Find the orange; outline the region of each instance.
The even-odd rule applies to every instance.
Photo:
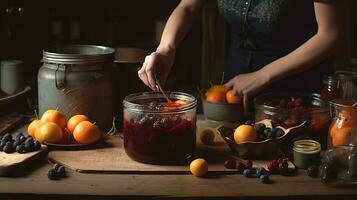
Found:
[[[88,121],[82,121],[76,126],[73,132],[73,136],[76,141],[81,144],[89,144],[97,142],[100,138],[101,136],[101,132],[99,128],[95,125],[92,123]]]
[[[229,90],[226,94],[226,97],[227,103],[240,103],[241,101],[241,97],[237,95],[234,94],[233,90]]]
[[[180,99],[173,102],[170,102],[166,103],[165,108],[165,110],[169,111],[174,110],[175,110],[180,107],[188,104],[188,101]]]
[[[331,135],[331,142],[332,146],[345,145],[349,145],[352,140],[353,131],[352,128],[343,128],[336,130],[332,131],[330,137]]]
[[[56,110],[48,110],[42,115],[41,122],[44,123],[49,122],[53,122],[59,125],[61,129],[64,129],[66,126],[66,120],[64,115],[60,112]]]
[[[33,136],[31,137],[35,137],[35,133],[38,127],[40,127],[42,123],[41,122],[40,120],[36,119],[32,121],[29,125],[27,129],[28,135]]]
[[[200,158],[193,160],[190,164],[190,170],[192,174],[198,177],[204,176],[207,173],[208,169],[208,164],[206,160],[202,158]]]
[[[42,143],[44,142],[53,143],[57,143],[61,141],[63,136],[62,130],[61,129],[56,123],[52,122],[45,122],[47,123],[43,123],[40,127],[38,127],[35,133],[35,137],[38,141]]]
[[[234,139],[237,144],[245,142],[255,142],[257,137],[257,135],[256,131],[253,126],[247,125],[241,125],[235,130],[234,135]]]
[[[208,145],[212,145],[214,142],[215,136],[215,132],[214,134],[213,130],[209,129],[206,129],[202,131],[200,135],[200,139],[203,144]]]
[[[73,134],[73,132],[75,128],[80,122],[85,121],[90,121],[90,120],[87,116],[83,115],[76,115],[72,116],[68,121],[67,124],[67,128],[71,134],[72,132]]]
[[[217,90],[219,91],[213,91],[209,92],[206,98],[207,101],[213,103],[222,103],[226,102],[226,94],[224,92]]]

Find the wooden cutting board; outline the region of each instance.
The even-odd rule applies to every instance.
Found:
[[[70,169],[84,173],[110,173],[133,174],[182,174],[189,173],[188,164],[184,165],[153,165],[140,163],[130,159],[126,154],[123,147],[122,140],[120,137],[114,137],[108,140],[106,145],[90,150],[69,151],[61,150],[50,151],[48,157],[51,161],[60,163]],[[203,157],[209,162],[209,171],[214,172],[235,173],[236,170],[225,169],[223,165],[224,161],[230,158],[230,153],[224,141],[217,136],[214,145],[209,146],[198,143],[195,157]],[[253,161],[253,167],[266,167],[267,161]],[[289,167],[295,167],[291,162]]]
[[[47,147],[43,145],[42,144],[42,149],[37,151],[27,153],[23,153],[21,154],[16,152],[9,154],[8,154],[4,152],[0,152],[0,176],[19,176],[28,173],[40,163],[45,158],[47,151]]]

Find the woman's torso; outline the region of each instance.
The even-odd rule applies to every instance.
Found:
[[[230,50],[229,54],[227,74],[226,78],[227,80],[239,74],[255,71],[263,67],[273,61],[286,55],[294,50],[313,36],[317,30],[317,24],[314,9],[314,0],[218,0],[218,5],[220,12],[227,20],[230,26],[231,32]],[[332,66],[330,62],[325,61],[309,70],[274,83],[264,91],[318,91],[322,86],[322,74],[332,72]]]

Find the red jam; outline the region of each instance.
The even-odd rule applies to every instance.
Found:
[[[149,109],[157,112],[131,112],[129,108],[124,112],[128,112],[124,116],[124,147],[128,156],[137,161],[145,163],[158,164],[172,164],[183,163],[188,157],[192,155],[195,149],[196,141],[196,126],[195,109],[188,110],[180,112],[173,112],[167,109],[167,104],[152,102],[148,104]]]

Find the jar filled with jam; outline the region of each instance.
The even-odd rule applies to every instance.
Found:
[[[332,147],[344,145],[357,145],[357,99],[336,99],[331,102],[331,115],[333,116],[333,120],[330,127],[328,142],[329,147]]]
[[[321,97],[329,101],[334,99],[341,98],[342,98],[343,94],[343,92],[342,87],[340,87],[338,78],[336,76],[330,75],[325,75],[323,79],[324,87],[321,92]]]
[[[134,160],[145,163],[158,164],[173,164],[185,162],[187,158],[191,156],[194,152],[196,144],[196,98],[188,94],[177,92],[165,92],[169,100],[160,92],[145,92],[143,93],[136,93],[125,97],[124,102],[123,130],[124,134],[124,147],[128,156]]]

